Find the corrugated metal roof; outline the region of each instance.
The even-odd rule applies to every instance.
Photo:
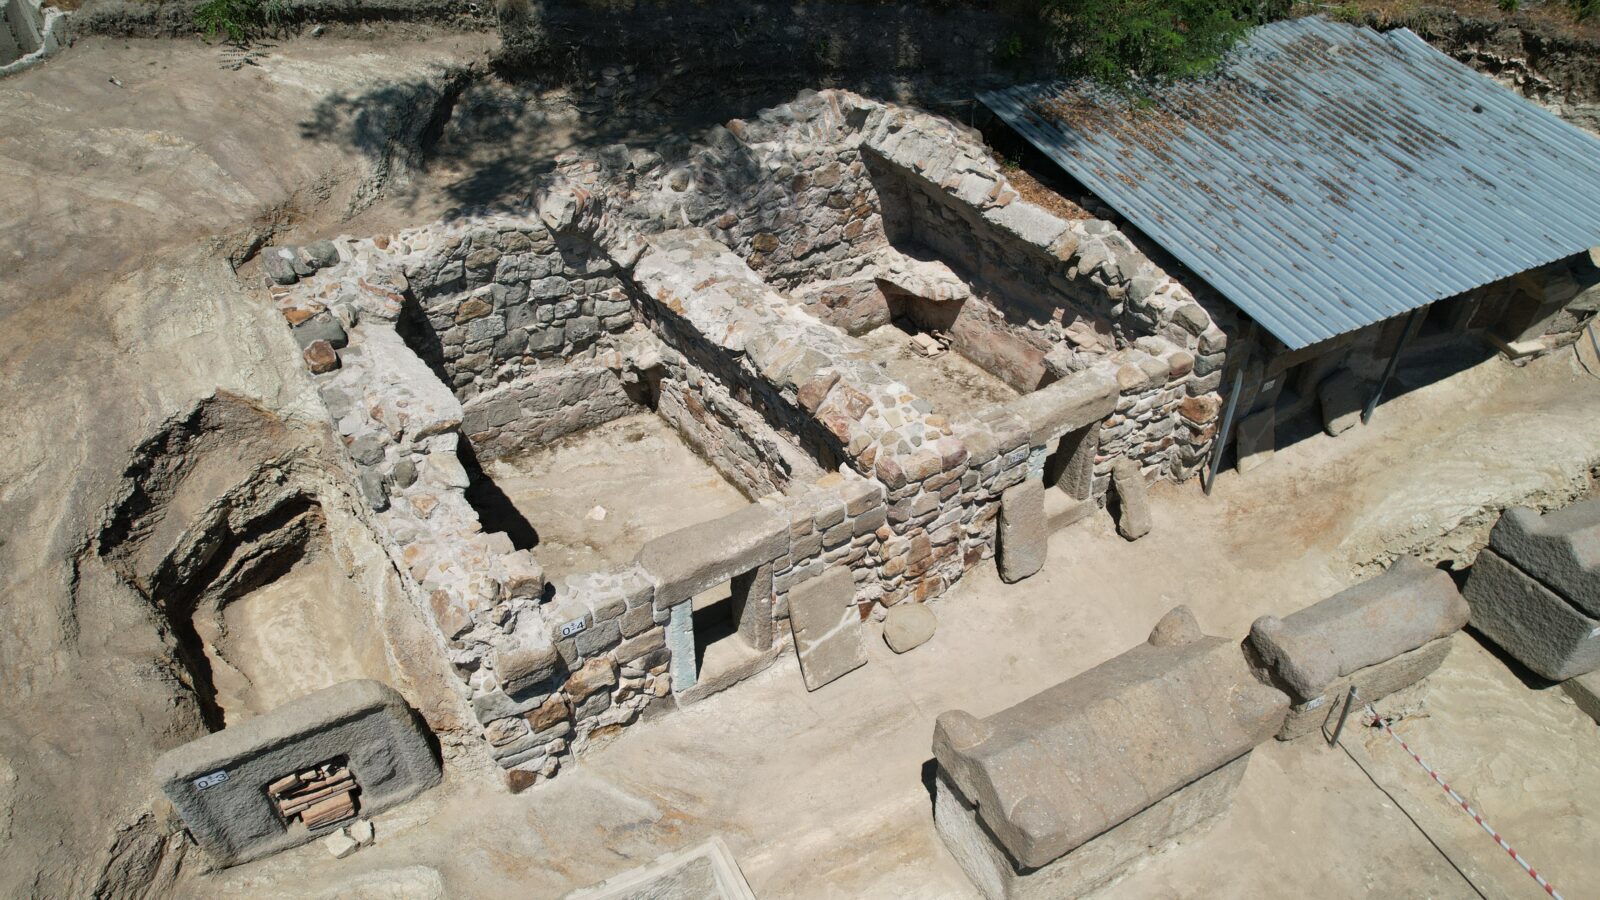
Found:
[[[1444,55],[1406,29],[1383,33],[1310,17],[1257,28],[1211,76],[1161,87],[1142,105],[1082,81],[1035,84],[981,94],[979,99],[1052,159],[1291,348],[1304,347],[1600,244],[1600,141]]]

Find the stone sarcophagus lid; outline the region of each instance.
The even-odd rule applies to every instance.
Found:
[[[976,886],[989,898],[1073,897],[1109,882],[1147,850],[1224,813],[1251,749],[1277,732],[1288,709],[1288,697],[1254,676],[1237,643],[1203,634],[1187,609],[1179,606],[1162,619],[1144,644],[983,720],[962,711],[945,712],[936,720],[934,753],[938,768],[935,818],[940,834]]]
[[[302,696],[266,713],[168,751],[157,761],[154,776],[200,846],[218,865],[228,866],[252,860],[322,836],[357,816],[369,816],[409,800],[441,781],[441,766],[417,716],[395,690],[376,681],[355,679]]]

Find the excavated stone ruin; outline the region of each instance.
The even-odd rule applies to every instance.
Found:
[[[430,614],[494,756],[517,789],[555,775],[565,757],[664,702],[689,703],[762,670],[793,643],[808,688],[816,690],[864,663],[861,622],[888,606],[929,601],[995,553],[1011,581],[1039,570],[1047,531],[1078,520],[1105,497],[1113,463],[1130,459],[1139,478],[1182,480],[1196,472],[1214,435],[1226,333],[1209,311],[1106,220],[1061,218],[1020,198],[978,138],[941,118],[830,90],[719,128],[676,160],[620,146],[562,160],[524,210],[479,211],[390,235],[267,250],[263,263],[396,561]]]

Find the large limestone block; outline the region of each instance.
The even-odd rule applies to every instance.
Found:
[[[1002,491],[999,517],[997,564],[1001,580],[1013,584],[1042,570],[1047,554],[1047,527],[1044,501],[1045,491],[1041,481],[1028,479]]]
[[[758,504],[753,505],[717,519],[683,528],[650,541],[641,548],[636,561],[657,583],[655,606],[659,609],[668,609],[702,592],[760,567],[787,552],[789,528],[788,517],[776,509]]]
[[[334,824],[320,829],[287,829],[266,793],[265,786],[283,776],[343,757],[359,788],[358,813],[365,818],[417,796],[440,781],[441,769],[418,719],[398,692],[374,680],[347,681],[293,700],[269,712],[170,750],[156,761],[155,777],[198,843],[219,866],[235,865],[320,837],[335,829]]]
[[[1361,703],[1380,699],[1420,681],[1438,668],[1450,651],[1454,635],[1442,637],[1388,660],[1359,670],[1331,682],[1320,697],[1293,705],[1277,735],[1277,740],[1290,740],[1315,731],[1339,713],[1351,686],[1355,686],[1358,693],[1357,709]]]
[[[1110,883],[1144,856],[1180,837],[1193,838],[1215,823],[1227,812],[1248,763],[1248,753],[1177,791],[1069,853],[1039,868],[1020,867],[992,837],[980,820],[972,803],[941,773],[936,778],[935,828],[965,873],[987,900],[1056,900],[1084,896]]]
[[[1236,642],[1203,635],[1186,608],[1180,607],[1165,616],[1146,643],[983,720],[958,710],[939,715],[932,748],[941,772],[977,809],[977,817],[1020,869],[1041,867],[1136,815],[1171,794],[1235,760],[1278,731],[1289,706],[1288,697],[1254,678]]]
[[[1590,616],[1600,617],[1600,500],[1589,500],[1541,515],[1531,509],[1520,507],[1507,509],[1491,533],[1489,545],[1496,553],[1545,585]]]
[[[1471,570],[1464,591],[1471,608],[1471,625],[1524,665],[1545,678],[1560,682],[1600,668],[1600,622],[1590,617],[1489,549],[1482,550]]]
[[[855,590],[854,580],[848,567],[838,565],[792,589],[789,596],[789,609],[796,652],[807,689],[812,692],[863,665],[867,662],[859,613],[853,603]]]
[[[1247,643],[1257,659],[1270,673],[1275,682],[1290,689],[1299,703],[1323,696],[1331,682],[1456,632],[1466,624],[1470,611],[1449,575],[1410,556],[1398,558],[1384,573],[1281,619],[1267,614],[1254,621]]]

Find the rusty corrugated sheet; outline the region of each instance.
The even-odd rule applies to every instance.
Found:
[[[1164,86],[1140,104],[1080,81],[1034,84],[981,94],[979,99],[1048,156],[1291,348],[1304,347],[1600,244],[1600,141],[1444,55],[1405,29],[1386,33],[1309,18],[1258,27],[1211,76]]]

